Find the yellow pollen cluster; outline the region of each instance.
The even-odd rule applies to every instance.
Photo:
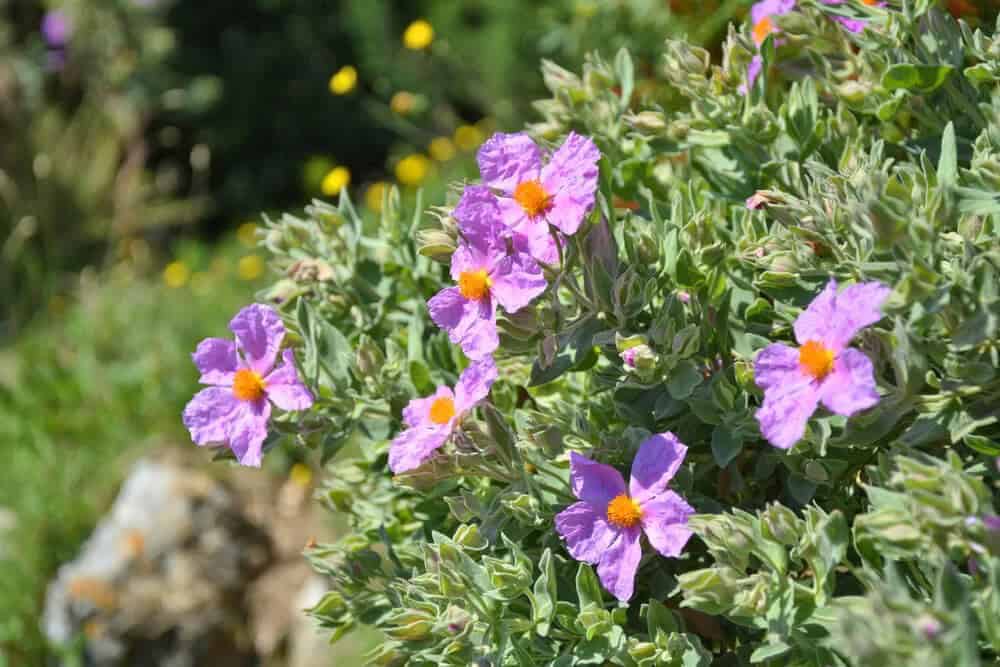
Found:
[[[642,519],[642,509],[635,501],[625,494],[620,494],[609,502],[607,509],[607,519],[613,525],[622,528],[628,528],[636,525]]]
[[[237,399],[245,401],[254,401],[263,397],[265,392],[265,383],[262,377],[255,371],[248,369],[241,369],[235,372],[232,387],[233,394]]]
[[[462,296],[469,300],[480,300],[486,296],[492,284],[491,280],[485,269],[475,271],[465,271],[460,274],[458,282],[459,290]]]
[[[436,424],[443,425],[449,422],[455,416],[455,407],[453,399],[448,397],[440,397],[432,403],[429,413],[430,420]]]
[[[799,349],[799,363],[802,370],[816,379],[821,380],[832,371],[834,362],[834,355],[833,351],[825,347],[822,343],[813,340],[809,340]]]
[[[548,211],[551,206],[551,197],[546,191],[540,182],[536,180],[530,180],[519,183],[516,187],[513,194],[514,199],[530,217],[536,217]]]
[[[759,46],[763,43],[769,34],[774,31],[774,25],[770,17],[764,17],[753,26],[752,34],[755,44]]]

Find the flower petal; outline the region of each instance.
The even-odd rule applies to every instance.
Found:
[[[824,290],[797,319],[794,325],[796,338],[801,345],[810,340],[819,341],[835,352],[842,350],[861,329],[877,322],[884,317],[880,308],[891,292],[890,288],[878,282],[861,283],[850,286],[837,295],[837,282],[831,279]]]
[[[598,508],[606,508],[609,502],[617,496],[626,493],[626,486],[621,474],[611,466],[596,462],[572,450],[569,454],[571,487],[575,496],[579,499],[585,501]]]
[[[183,414],[183,422],[188,429],[192,439],[199,446],[211,443],[226,443],[229,423],[236,418],[235,413],[239,407],[240,402],[233,395],[231,389],[220,387],[209,387],[198,392],[185,407]]]
[[[462,195],[452,214],[455,219],[463,236],[470,244],[481,247],[486,247],[497,244],[504,230],[497,198],[488,187],[480,185],[470,185],[465,187]]]
[[[587,200],[568,194],[559,194],[554,197],[552,207],[546,214],[546,220],[568,236],[576,233],[585,218],[593,207],[593,195]]]
[[[564,142],[542,169],[542,183],[545,190],[553,196],[552,206],[546,215],[548,221],[567,234],[575,233],[583,220],[594,204],[599,172],[597,164],[601,156],[600,151],[590,138],[571,132]]]
[[[452,278],[457,282],[463,272],[476,272],[484,270],[491,273],[506,257],[506,244],[499,238],[497,243],[492,245],[477,246],[464,242],[460,243],[452,255],[450,271]]]
[[[545,290],[548,284],[540,268],[532,258],[522,253],[513,256],[509,256],[500,262],[491,278],[493,283],[490,289],[492,295],[507,313],[514,313],[529,304]]]
[[[804,436],[807,421],[816,409],[819,399],[819,392],[817,386],[808,375],[800,373],[796,375],[789,374],[785,383],[766,389],[763,405],[756,413],[762,434],[773,446],[783,449],[789,449]]]
[[[876,405],[880,398],[876,386],[873,364],[866,354],[856,349],[850,348],[841,352],[836,358],[833,371],[823,381],[820,388],[821,401],[826,408],[837,414],[849,416]]]
[[[570,506],[555,516],[554,522],[557,532],[565,542],[567,550],[574,559],[596,565],[617,535],[617,531],[607,523],[605,516],[588,503],[580,501]]]
[[[545,220],[540,218],[535,220],[524,217],[520,223],[514,228],[513,243],[516,252],[526,253],[539,262],[551,265],[558,265],[560,253],[553,231]]]
[[[450,422],[448,425],[431,427],[421,426],[406,429],[393,440],[390,446],[388,461],[390,469],[393,473],[399,474],[417,468],[431,458],[438,449],[444,444],[451,432]]]
[[[745,82],[741,84],[738,90],[742,95],[747,95],[753,87],[763,68],[763,61],[761,55],[757,54],[752,57],[747,69],[747,78]],[[749,207],[749,199],[748,206]]]
[[[496,133],[482,145],[477,155],[477,159],[483,184],[510,194],[520,182],[538,179],[541,166],[541,154],[535,142],[525,133],[516,133],[512,134]]]
[[[251,369],[263,375],[267,374],[272,368],[285,333],[285,328],[277,312],[268,306],[257,304],[253,304],[242,309],[230,322],[229,328],[235,335],[239,348]]]
[[[684,459],[688,449],[671,431],[651,436],[642,443],[632,464],[629,490],[631,498],[641,504],[663,492],[676,473]]]
[[[642,553],[640,541],[641,531],[637,526],[619,532],[615,540],[605,551],[597,568],[597,572],[602,585],[620,601],[628,601],[634,593],[634,583]]]
[[[475,301],[465,299],[457,287],[444,289],[428,301],[431,318],[438,326],[446,330],[452,343],[458,344],[469,358],[473,360],[481,359],[493,353],[499,345],[499,337],[496,325],[495,305],[492,298],[486,298]]]
[[[498,370],[492,357],[488,356],[480,360],[472,363],[461,373],[455,388],[455,404],[457,413],[463,413],[472,408],[481,401],[486,398],[492,385],[498,376]]]
[[[238,409],[235,413],[235,419],[229,422],[227,436],[228,444],[240,463],[245,466],[260,467],[263,453],[262,446],[267,436],[271,407],[267,400],[262,399],[258,401],[241,401]]]
[[[191,357],[201,374],[199,382],[210,385],[231,386],[234,375],[239,366],[236,345],[233,341],[217,338],[206,338],[200,342]]]
[[[668,490],[642,504],[643,515],[641,521],[642,527],[653,547],[662,555],[668,557],[678,557],[693,533],[687,524],[688,517],[694,513],[694,509],[680,496],[672,491]]]
[[[751,6],[751,20],[754,25],[766,17],[783,15],[792,11],[796,5],[796,0],[763,0]]]
[[[295,364],[293,350],[286,348],[282,354],[282,364],[265,377],[265,392],[269,399],[281,409],[289,411],[305,410],[312,406],[314,399],[313,395],[300,380]]]
[[[798,349],[779,343],[772,343],[758,353],[754,363],[754,378],[757,385],[766,390],[770,388],[782,385],[790,381],[796,381],[801,374]]]

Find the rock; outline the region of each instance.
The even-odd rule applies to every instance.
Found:
[[[84,545],[77,559],[61,567],[47,594],[42,626],[51,641],[64,644],[83,631],[88,662],[96,667],[131,665],[174,667],[240,667],[258,664],[253,644],[247,632],[248,613],[245,590],[272,560],[271,538],[245,517],[242,503],[227,487],[205,474],[184,467],[143,460],[135,465],[109,512]]]

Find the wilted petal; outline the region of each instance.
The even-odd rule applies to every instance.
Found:
[[[196,350],[191,356],[201,375],[199,381],[204,384],[231,386],[235,372],[239,367],[236,345],[233,341],[217,338],[206,338],[200,342]]]
[[[519,183],[538,178],[541,167],[540,151],[535,143],[527,134],[521,133],[508,134],[496,133],[481,146],[477,158],[483,184],[508,193],[513,191]]]
[[[565,542],[568,551],[574,559],[596,565],[616,537],[617,531],[607,523],[605,515],[586,502],[577,502],[556,515],[554,522],[557,531]]]
[[[461,413],[472,408],[488,396],[491,387],[498,375],[498,370],[492,357],[487,357],[472,363],[461,373],[455,388],[455,402],[457,412]]]
[[[637,526],[619,532],[616,538],[604,553],[597,568],[597,572],[602,585],[620,601],[627,601],[632,597],[634,590],[634,581],[642,554],[640,541],[641,531]]]
[[[668,490],[649,501],[642,503],[643,516],[641,520],[642,528],[654,549],[665,557],[678,557],[693,533],[687,525],[688,517],[695,511],[681,496]]]
[[[632,464],[629,488],[632,499],[641,504],[663,492],[678,470],[686,455],[687,448],[671,431],[651,436],[642,443]]]
[[[259,467],[262,459],[262,446],[267,436],[269,419],[271,410],[268,400],[262,399],[258,401],[240,401],[239,407],[235,413],[235,418],[230,422],[227,437],[229,446],[242,466]]]
[[[251,304],[240,311],[230,322],[229,327],[234,334],[240,349],[250,368],[262,375],[267,374],[272,368],[285,333],[285,328],[277,312],[268,306],[257,304]]]
[[[790,375],[787,382],[766,390],[763,404],[756,414],[763,435],[773,446],[783,449],[789,449],[804,436],[807,421],[816,409],[819,399],[819,392],[811,377],[800,373],[797,377]]]
[[[421,426],[406,429],[393,440],[390,446],[388,461],[390,469],[393,473],[399,474],[417,468],[431,458],[438,449],[444,444],[451,432],[450,425],[429,427]]]
[[[585,501],[598,508],[606,508],[609,502],[617,496],[626,493],[626,486],[624,480],[619,472],[611,466],[599,463],[575,452],[569,452],[571,487],[575,496],[579,499]]]
[[[300,380],[295,364],[293,351],[286,348],[282,354],[282,364],[265,377],[265,390],[268,398],[281,409],[291,411],[307,409],[312,406],[314,399],[313,395]]]
[[[507,313],[514,313],[529,304],[547,288],[547,282],[540,268],[534,260],[521,253],[513,256],[509,256],[500,262],[495,272],[491,276],[492,281],[491,294],[504,309]]]
[[[231,389],[220,387],[209,387],[198,392],[186,406],[183,413],[183,422],[188,429],[192,439],[198,445],[226,442],[230,423],[236,418],[235,414],[239,407],[240,401],[234,397]]]
[[[845,416],[849,416],[876,405],[880,399],[876,386],[873,364],[869,358],[860,350],[849,348],[840,352],[835,361],[833,370],[823,381],[820,388],[821,400],[824,406],[832,412]]]
[[[765,390],[774,387],[797,381],[801,375],[799,357],[799,350],[780,343],[772,343],[758,353],[754,362],[754,378],[757,385]]]

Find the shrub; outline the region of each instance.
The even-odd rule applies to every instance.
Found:
[[[682,40],[667,40],[662,65],[641,78],[624,49],[610,62],[593,55],[577,74],[548,63],[542,69],[551,97],[536,104],[544,119],[528,129],[548,149],[589,136],[601,151],[596,201],[578,231],[556,207],[588,209],[585,193],[568,203],[521,190],[530,169],[498,173],[487,158],[483,178],[494,191],[469,186],[425,217],[401,210],[394,190],[387,194],[380,216],[360,215],[348,197],[270,222],[265,243],[285,277],[264,295],[282,307],[292,328],[302,375],[316,397],[315,408],[279,419],[265,447],[286,441],[318,449],[329,463],[321,502],[350,517],[352,532],[339,542],[306,550],[332,589],[311,612],[337,638],[357,624],[375,625],[387,640],[370,656],[373,664],[690,665],[765,663],[798,665],[970,665],[996,660],[1000,647],[996,486],[1000,453],[997,46],[991,33],[973,29],[925,0],[903,5],[763,3],[751,12],[754,25],[731,28],[716,65],[706,51]],[[548,286],[524,309],[500,300],[498,370],[489,399],[476,404],[495,371],[479,342],[488,339],[489,321],[456,327],[439,301],[433,318],[477,361],[472,365],[429,316],[427,301],[455,283],[440,264],[454,262],[459,294],[469,302],[509,275],[492,264],[476,277],[460,263],[490,234],[498,234],[499,214],[485,205],[472,211],[470,198],[513,190],[513,202],[549,213],[558,258],[539,267],[518,254],[514,262]],[[579,547],[600,521],[620,527],[619,537],[654,513],[646,501],[661,492],[669,476],[675,514],[670,522],[642,523],[650,545],[628,567],[607,567],[608,554],[620,554],[620,542]],[[583,457],[626,472],[636,457],[631,500],[624,494],[572,526],[564,512],[579,499],[607,499],[620,492],[607,468],[596,468]],[[669,432],[688,446],[662,445],[663,461],[647,457],[652,435]],[[575,159],[566,162],[580,188],[593,174]],[[400,462],[398,451],[424,446],[419,462]],[[648,470],[663,467],[656,493],[649,490]],[[525,251],[519,236],[499,253]],[[634,591],[621,583],[635,565]]]

